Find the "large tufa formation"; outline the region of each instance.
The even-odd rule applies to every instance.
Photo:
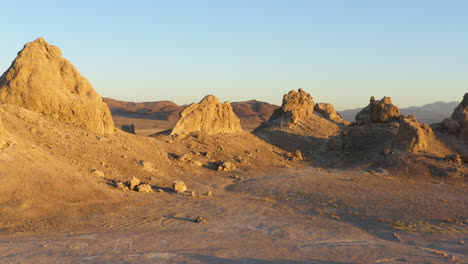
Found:
[[[0,118],[0,147],[4,146],[6,142],[5,132],[4,130],[3,123],[1,117]]]
[[[457,121],[462,129],[468,121],[468,93],[465,93],[465,94],[461,103],[455,109],[451,117],[452,119]]]
[[[384,123],[400,119],[400,111],[398,107],[392,104],[390,97],[384,97],[380,100],[377,100],[372,96],[370,100],[370,104],[359,112],[356,116],[356,123],[366,123],[370,122],[377,123]]]
[[[395,137],[394,145],[403,149],[413,152],[424,151],[428,149],[430,139],[434,137],[433,131],[429,125],[420,123],[417,121],[413,115],[410,115],[406,118],[402,118],[400,122],[400,126],[396,139]]]
[[[284,95],[282,105],[280,108],[276,109],[270,118],[268,122],[277,123],[282,125],[286,125],[291,123],[294,124],[302,120],[312,117],[314,110],[314,104],[313,97],[309,94],[301,89],[298,89],[298,91],[293,90],[288,93]]]
[[[222,134],[239,132],[243,131],[241,127],[239,118],[235,114],[230,103],[228,102],[220,103],[218,98],[212,95],[209,95],[202,99],[200,103],[194,103],[190,105],[181,112],[179,119],[172,130],[171,135],[181,135],[188,134],[192,132],[201,132],[207,134]]]
[[[34,41],[26,44],[18,54],[10,67],[0,78],[0,102],[16,105],[47,115],[65,122],[79,126],[98,133],[113,133],[114,125],[110,111],[100,96],[91,85],[75,68],[70,62],[62,57],[60,49],[47,43],[43,38],[39,38]]]
[[[349,122],[343,119],[341,115],[337,113],[332,104],[326,103],[317,103],[314,108],[315,111],[325,118],[335,122],[347,125],[349,124]]]

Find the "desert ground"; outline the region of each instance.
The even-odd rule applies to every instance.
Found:
[[[466,244],[468,240],[466,186],[468,151],[467,93],[449,117],[433,125],[421,123],[412,115],[404,116],[387,96],[378,101],[374,97],[356,116],[356,122],[345,121],[330,104],[316,104],[313,97],[301,88],[285,94],[280,108],[252,101],[234,106],[211,95],[204,97],[200,102],[181,107],[165,103],[160,110],[150,110],[150,118],[122,117],[109,110],[109,98],[103,101],[88,82],[61,54],[59,49],[40,38],[26,45],[0,80],[0,263],[320,263],[468,263]],[[132,111],[144,106],[113,102],[119,110]],[[122,124],[135,124],[138,134],[128,133],[120,129]],[[246,113],[243,123],[238,117],[239,107]],[[177,111],[176,119],[166,115]]]

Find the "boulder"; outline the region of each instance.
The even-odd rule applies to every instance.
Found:
[[[417,121],[413,115],[410,115],[406,118],[401,119],[398,133],[393,143],[395,146],[411,152],[423,151],[427,150],[429,145],[429,141],[434,137],[434,133],[432,129],[429,125],[420,123]]]
[[[302,89],[300,89],[297,91],[293,90],[283,96],[282,106],[274,111],[272,115],[269,120],[270,123],[275,123],[281,125],[295,124],[300,121],[308,118],[312,117],[314,110],[314,105],[313,97]]]
[[[462,129],[458,121],[451,118],[445,118],[442,122],[442,126],[444,130],[445,131],[450,134],[458,134]]]
[[[91,85],[75,68],[69,61],[63,58],[60,49],[47,43],[43,38],[39,38],[34,41],[26,44],[6,71],[0,78],[0,102],[19,106],[49,116],[67,123],[82,127],[96,133],[114,133],[114,124],[109,109],[100,96]]]
[[[220,164],[217,169],[219,171],[230,171],[235,169],[235,166],[230,162],[224,162]]]
[[[357,114],[355,119],[357,123],[367,123],[371,122],[376,123],[384,123],[392,121],[399,120],[400,116],[400,111],[398,107],[392,104],[390,97],[384,97],[380,100],[375,100],[375,97],[372,96],[370,100],[370,104],[363,109]]]
[[[326,103],[317,103],[314,108],[315,112],[319,113],[321,116],[325,118],[335,122],[340,123],[347,125],[349,125],[349,122],[343,119],[341,115],[337,113],[332,104]]]
[[[151,186],[152,185],[146,184],[142,184],[144,183],[137,185],[136,187],[136,191],[141,192],[153,192],[153,190]]]
[[[133,124],[124,124],[121,126],[121,130],[122,130],[128,133],[135,134],[135,129]]]
[[[129,180],[128,185],[131,190],[134,190],[136,186],[138,186],[140,184],[140,180],[138,178],[134,177],[133,177]]]
[[[187,190],[187,186],[186,185],[183,181],[178,180],[173,183],[173,190],[177,193],[182,193],[186,191]]]
[[[465,93],[465,94],[462,101],[455,109],[451,117],[452,119],[457,121],[462,129],[468,121],[468,93]]]
[[[218,98],[212,95],[208,95],[199,102],[201,103],[193,103],[183,110],[180,114],[179,119],[172,130],[171,135],[186,135],[192,132],[201,132],[207,134],[223,134],[239,132],[243,131],[241,127],[239,118],[235,114],[230,103],[228,102],[220,103]]]
[[[118,181],[114,183],[115,188],[119,189],[120,190],[127,190],[129,189],[127,185],[124,183],[120,181]]]

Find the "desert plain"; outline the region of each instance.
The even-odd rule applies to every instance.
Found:
[[[352,120],[345,120],[329,103],[318,103],[306,89],[293,90],[284,95],[281,107],[255,101],[233,104],[221,101],[214,95],[200,95],[201,102],[181,107],[166,101],[151,104],[128,103],[101,97],[71,63],[62,57],[60,49],[41,38],[26,44],[0,79],[0,263],[349,263],[467,263],[467,234],[466,185],[468,154],[468,93],[463,95],[450,117],[431,124],[422,123],[413,115],[403,115],[390,97],[372,98]],[[240,111],[256,113],[238,116]],[[141,118],[149,114],[155,118]]]

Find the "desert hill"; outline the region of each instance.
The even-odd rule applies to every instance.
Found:
[[[421,106],[416,106],[405,108],[400,108],[401,114],[406,116],[410,114],[414,115],[419,121],[424,123],[431,124],[441,122],[445,118],[450,117],[450,116],[455,108],[460,102],[448,102],[450,103],[442,102],[436,102],[434,103],[428,104]],[[343,117],[346,120],[350,122],[355,122],[355,117],[358,112],[361,111],[361,107],[356,109],[352,109],[340,111],[339,112]]]

